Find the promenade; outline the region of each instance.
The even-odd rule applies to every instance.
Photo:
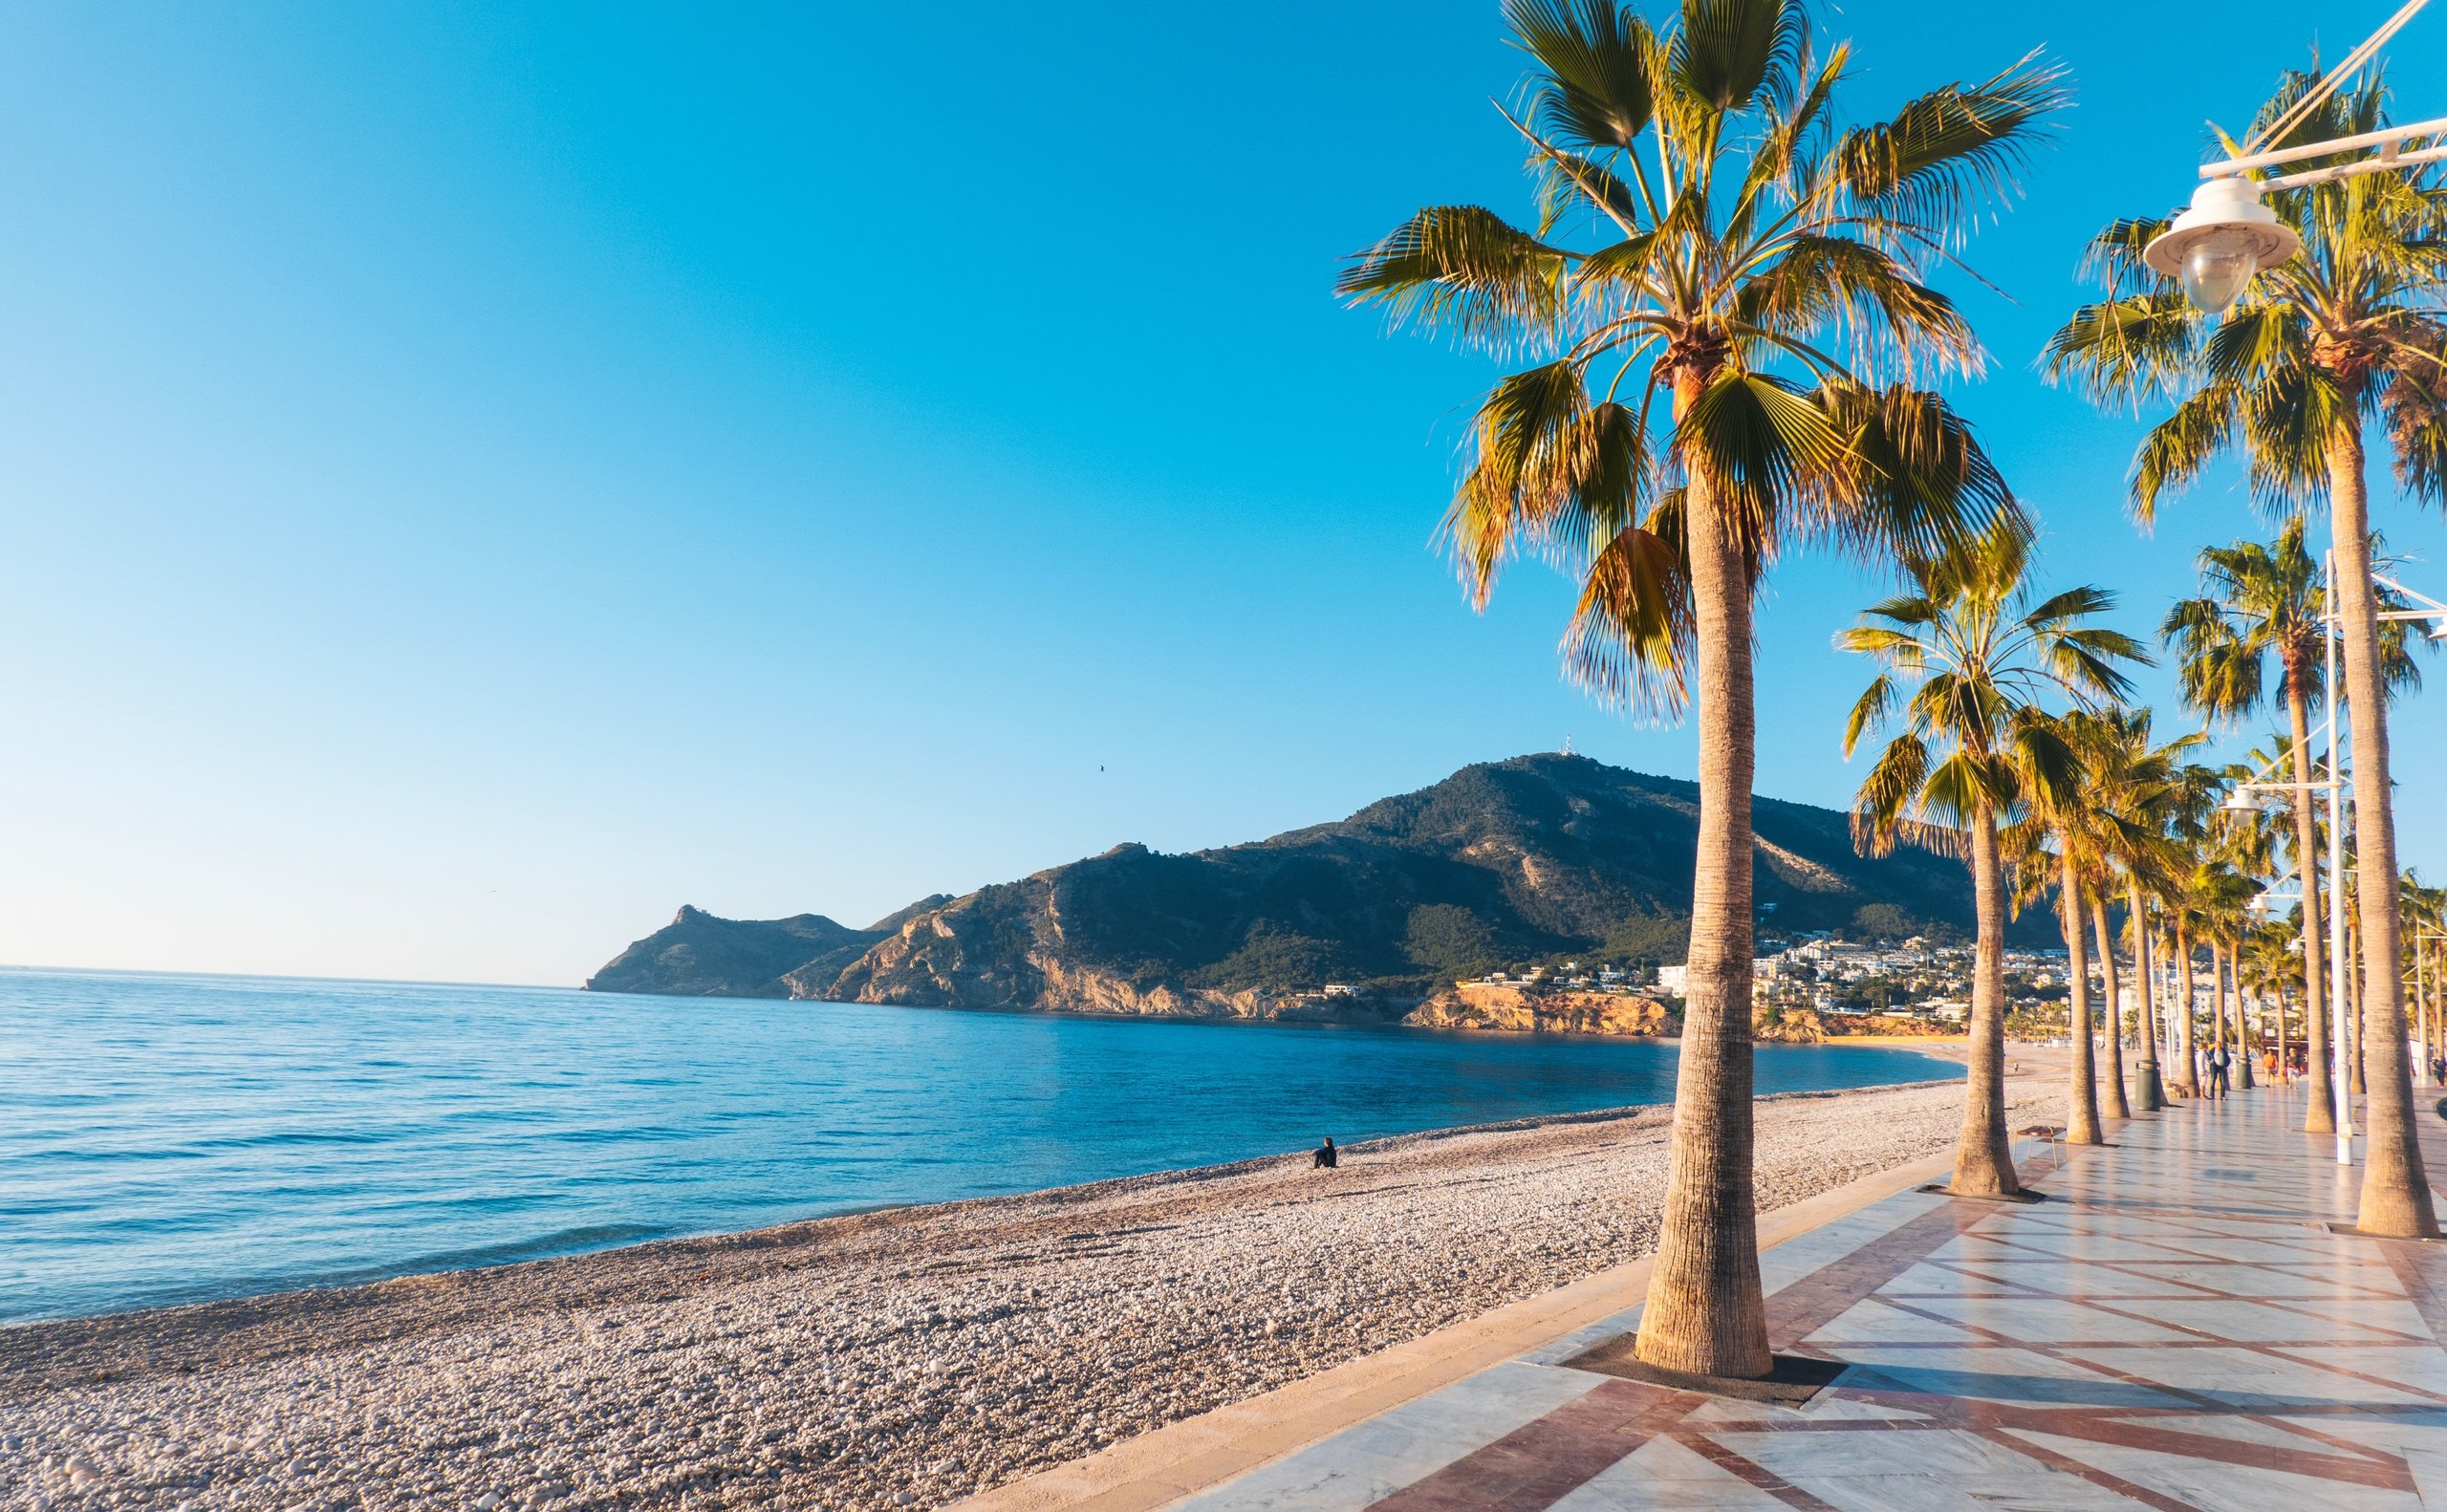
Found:
[[[2214,1107],[2189,1103],[2115,1127],[2108,1149],[2019,1146],[2025,1177],[2050,1199],[2031,1206],[1953,1199],[1904,1188],[1784,1241],[1764,1256],[1773,1347],[1846,1366],[1831,1385],[1796,1407],[1713,1398],[1616,1378],[1577,1358],[1635,1327],[1637,1307],[1585,1325],[1186,1495],[1151,1495],[1159,1478],[1109,1483],[1060,1502],[1104,1508],[1168,1504],[1186,1512],[1605,1512],[1614,1508],[1988,1509],[2447,1509],[2447,1247],[2336,1235],[2326,1225],[2352,1218],[2353,1176],[2333,1164],[2333,1144],[2299,1133],[2301,1094],[2264,1089]]]

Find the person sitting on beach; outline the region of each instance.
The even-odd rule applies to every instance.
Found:
[[[1332,1136],[1326,1136],[1320,1148],[1314,1152],[1312,1169],[1336,1169],[1338,1164],[1338,1154]]]

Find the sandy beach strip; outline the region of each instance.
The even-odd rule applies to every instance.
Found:
[[[1311,1172],[1306,1154],[993,1199],[900,1209],[442,1276],[0,1329],[0,1508],[922,1507],[937,1505],[1561,1285],[1654,1249],[1671,1111],[1646,1108],[1401,1136],[1352,1146],[1340,1171]],[[1756,1162],[1761,1207],[1771,1210],[1951,1146],[1960,1115],[1960,1083],[1763,1098]],[[2007,1086],[2014,1125],[2062,1117],[2058,1078],[2027,1060]]]

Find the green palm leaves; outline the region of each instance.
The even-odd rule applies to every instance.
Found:
[[[2056,810],[2072,806],[2082,782],[2081,764],[2064,727],[2044,705],[2051,695],[2083,708],[2124,699],[2131,687],[2120,663],[2149,663],[2148,650],[2133,637],[2091,621],[2113,607],[2113,595],[2093,586],[2070,589],[2033,603],[2027,581],[2028,551],[2021,537],[2002,529],[1919,570],[1918,592],[1885,600],[1864,613],[1864,624],[1837,635],[1837,647],[1870,656],[1881,669],[1851,710],[1843,744],[1848,758],[1870,730],[1894,723],[1901,726],[1866,775],[1852,811],[1856,841],[1880,854],[1904,837],[1940,845],[1985,814],[2006,815],[2033,801]]]
[[[2148,519],[2164,494],[2189,485],[2217,455],[2241,446],[2254,489],[2271,508],[2289,512],[2323,497],[2330,473],[2330,449],[2367,419],[2382,419],[2395,443],[2399,480],[2416,496],[2437,501],[2447,482],[2447,325],[2437,293],[2447,259],[2447,183],[2433,169],[2364,176],[2269,193],[2267,204],[2305,242],[2304,255],[2260,274],[2225,320],[2215,325],[2188,308],[2176,285],[2140,263],[2140,248],[2165,223],[2134,219],[2114,223],[2092,240],[2086,264],[2108,296],[2083,308],[2049,340],[2042,364],[2051,379],[2072,383],[2105,405],[2136,405],[2158,398],[2177,400],[2172,414],[2152,430],[2134,463],[2131,502]],[[2384,123],[2385,90],[2376,78],[2316,108],[2285,140],[2298,144],[2368,132]],[[2314,80],[2295,73],[2261,111],[2259,122],[2274,122]]]
[[[2213,722],[2230,726],[2257,714],[2267,701],[2267,663],[2274,658],[2290,695],[2306,699],[2320,691],[2326,598],[2320,565],[2306,547],[2305,522],[2299,517],[2287,523],[2274,542],[2238,541],[2228,547],[2204,549],[2198,558],[2202,595],[2176,603],[2168,615],[2161,631],[2177,657],[2178,682],[2186,704]]]
[[[1661,25],[1613,0],[1505,0],[1505,15],[1531,68],[1510,125],[1527,146],[1539,214],[1528,229],[1475,206],[1425,208],[1348,263],[1337,287],[1352,301],[1522,362],[1481,403],[1442,534],[1473,603],[1483,603],[1505,564],[1523,551],[1545,556],[1582,584],[1563,650],[1569,675],[1602,695],[1663,713],[1700,704],[1700,826],[1674,1165],[1637,1352],[1648,1363],[1703,1374],[1759,1376],[1770,1368],[1749,1183],[1753,711],[1750,603],[1762,573],[1794,543],[1828,543],[1877,563],[1934,561],[1987,534],[2019,542],[2027,529],[1999,473],[1924,378],[1978,369],[1982,356],[1964,319],[1923,274],[1961,241],[1977,201],[1999,194],[2061,97],[2053,71],[2028,59],[1983,84],[1947,86],[1867,130],[1841,131],[1830,115],[1850,53],[1818,53],[1800,0],[1687,0]]]
[[[2063,95],[2054,70],[2028,58],[1991,79],[1931,91],[1884,122],[1839,130],[1829,115],[1850,54],[1816,52],[1799,0],[1690,0],[1660,29],[1612,0],[1509,0],[1504,14],[1531,69],[1511,125],[1527,145],[1541,209],[1533,230],[1474,206],[1427,207],[1350,261],[1337,285],[1344,297],[1480,348],[1539,359],[1499,382],[1481,405],[1443,536],[1474,602],[1483,603],[1505,561],[1525,551],[1550,560],[1583,583],[1580,610],[1564,639],[1568,672],[1601,694],[1671,714],[1687,702],[1692,617],[1681,514],[1694,479],[1755,576],[1794,541],[1823,541],[1874,557],[1932,558],[2015,512],[2010,494],[1963,422],[1919,384],[1927,375],[1977,370],[1983,357],[1963,318],[1923,274],[1962,239],[1977,205],[2003,195]]]

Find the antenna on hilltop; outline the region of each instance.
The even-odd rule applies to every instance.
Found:
[[[1574,755],[1570,734],[1568,733],[1564,741],[1560,754],[1567,756]]]

